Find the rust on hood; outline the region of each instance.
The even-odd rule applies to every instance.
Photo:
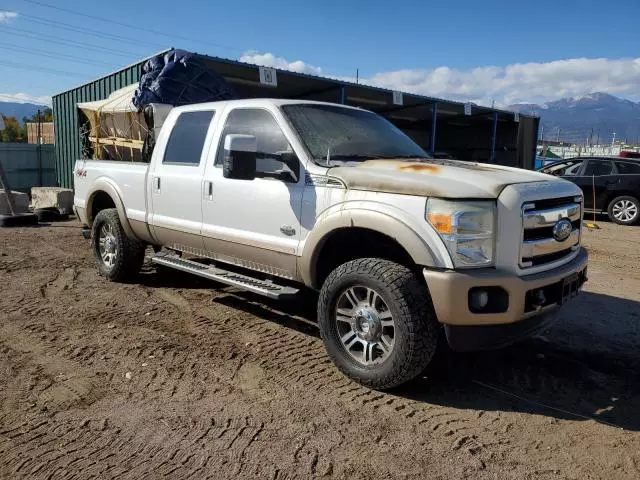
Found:
[[[432,164],[426,163],[400,163],[397,168],[400,172],[401,171],[430,174],[437,174],[440,169],[438,166]]]
[[[349,189],[422,196],[437,196],[445,198],[482,198],[495,199],[506,186],[515,183],[537,182],[547,180],[547,176],[534,172],[508,167],[450,160],[430,159],[429,161],[415,162],[410,161],[378,159],[363,162],[356,166],[344,166],[334,167],[329,170],[329,176],[339,179]]]

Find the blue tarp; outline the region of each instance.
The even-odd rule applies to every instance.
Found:
[[[175,49],[157,56],[147,61],[143,66],[143,74],[140,80],[139,85],[134,94],[133,103],[140,110],[149,103],[161,103],[175,106],[189,104],[232,99],[238,98],[237,94],[225,79],[205,63],[203,59],[192,53],[182,50]]]

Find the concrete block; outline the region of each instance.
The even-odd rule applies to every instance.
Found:
[[[23,213],[27,213],[29,205],[29,198],[27,194],[15,191],[12,191],[12,195],[14,202],[16,210],[15,214]],[[0,215],[9,215],[11,214],[4,190],[0,189]]]
[[[74,194],[72,189],[61,188],[59,187],[34,187],[31,189],[32,205],[33,209],[57,208],[62,213],[71,213],[72,211]]]

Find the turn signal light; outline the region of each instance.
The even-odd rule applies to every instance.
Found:
[[[447,214],[433,213],[428,213],[427,218],[430,223],[439,233],[444,234],[449,234],[453,233],[452,215]]]

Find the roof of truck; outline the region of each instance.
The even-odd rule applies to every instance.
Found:
[[[345,108],[359,110],[367,110],[362,108],[336,103],[294,99],[264,98],[255,98],[251,99],[247,99],[229,100],[194,104],[192,104],[176,107],[176,110],[182,111],[197,110],[215,107],[240,105],[247,106],[255,106],[255,107],[268,105],[277,106],[299,104],[304,104],[327,105],[343,107]]]

